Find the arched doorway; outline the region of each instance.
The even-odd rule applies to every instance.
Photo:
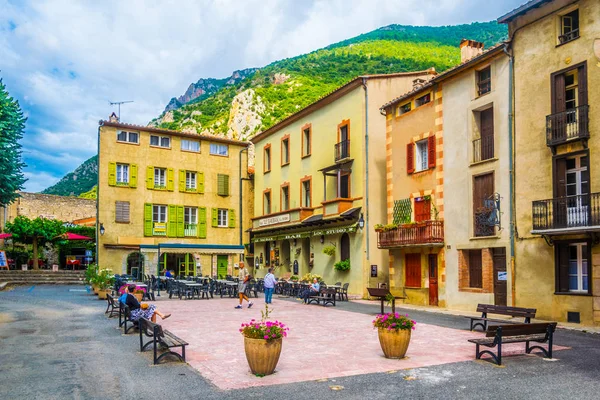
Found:
[[[350,238],[347,232],[341,235],[340,244],[341,261],[349,260],[350,258]]]
[[[291,268],[290,263],[291,265],[290,250],[290,244],[289,240],[285,240],[281,242],[280,259],[280,264],[282,268],[282,273],[285,272],[291,272]]]
[[[145,272],[143,270],[144,258],[141,252],[130,253],[127,257],[126,268],[126,274],[133,276],[137,279]]]

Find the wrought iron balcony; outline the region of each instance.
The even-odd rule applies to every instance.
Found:
[[[378,248],[384,249],[422,245],[436,245],[441,246],[444,241],[444,225],[443,220],[427,220],[429,221],[417,222],[403,225],[393,230],[378,232]]]
[[[580,232],[588,230],[592,227],[600,228],[600,193],[589,194],[563,197],[545,200],[534,201],[532,207],[533,233],[538,233],[542,234],[546,231],[551,231],[555,230]]]
[[[349,150],[350,152],[350,140],[346,140],[335,144],[335,162],[345,159],[350,157]]]
[[[473,140],[473,162],[479,162],[494,158],[494,135],[486,136],[479,139]]]
[[[562,35],[559,35],[559,40],[560,44],[563,44],[575,39],[579,38],[579,29],[575,29],[571,31]]]
[[[588,117],[589,105],[583,105],[562,112],[546,116],[547,144],[550,147],[565,143],[572,140],[581,139],[587,140],[589,138]]]

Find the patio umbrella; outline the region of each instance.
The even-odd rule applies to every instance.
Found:
[[[12,234],[8,233],[1,233],[0,235],[0,239],[7,239],[12,237]]]
[[[69,232],[66,233],[60,236],[67,240],[94,240],[90,237],[89,237],[73,233]]]

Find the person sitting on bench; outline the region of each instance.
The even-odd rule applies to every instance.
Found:
[[[304,304],[308,304],[308,298],[312,296],[316,296],[319,294],[320,286],[317,278],[314,278],[312,283],[310,287],[303,292],[302,297]]]
[[[136,297],[132,293],[135,291],[136,287],[135,285],[128,285],[128,292],[125,304],[129,307],[131,315],[131,320],[136,321],[142,317],[147,319],[153,322],[156,322],[156,315],[160,316],[163,320],[170,317],[172,314],[163,314],[157,310],[155,305],[140,304]]]

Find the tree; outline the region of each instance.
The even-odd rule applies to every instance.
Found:
[[[55,240],[66,231],[62,221],[39,218],[32,220],[24,216],[17,216],[12,223],[7,221],[6,228],[7,232],[11,233],[13,241],[28,244],[33,244],[33,268],[38,270],[38,246],[43,245],[47,242]]]
[[[22,169],[26,166],[22,161],[22,153],[21,146],[19,142],[22,138],[26,119],[23,114],[17,101],[10,97],[7,90],[0,78],[0,208],[8,205],[18,197],[17,191],[21,190],[26,180],[23,174]]]

